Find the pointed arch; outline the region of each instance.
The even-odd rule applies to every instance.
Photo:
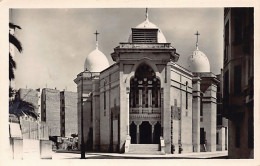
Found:
[[[159,79],[161,83],[163,83],[162,80],[163,80],[162,76],[159,71],[157,67],[154,63],[152,63],[150,59],[146,58],[142,58],[144,59],[139,60],[132,68],[131,72],[127,75],[125,81],[126,79],[125,84],[126,82],[126,87],[130,87],[130,82],[131,78],[133,78],[138,67],[145,64],[151,67],[155,73],[157,79]]]

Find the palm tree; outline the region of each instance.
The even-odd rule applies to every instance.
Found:
[[[18,118],[24,114],[30,115],[32,117],[36,119],[37,119],[38,115],[35,111],[35,106],[31,103],[18,98],[16,98],[16,99],[9,102],[9,114],[13,114],[17,116]]]
[[[13,58],[13,56],[10,51],[10,48],[9,50],[9,81],[13,80],[15,77],[14,73],[14,69],[16,69],[16,63]],[[21,44],[19,40],[12,34],[11,35],[10,30],[9,31],[9,43],[15,46],[20,53],[21,53],[23,49]],[[21,27],[12,23],[9,23],[9,29],[10,29],[14,29],[15,30],[16,28],[21,29]],[[10,85],[9,87],[9,97],[12,97],[14,92],[14,91]]]

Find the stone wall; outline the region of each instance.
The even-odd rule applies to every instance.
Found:
[[[62,91],[65,93],[60,93],[64,95],[64,99],[65,117],[65,137],[71,137],[71,134],[76,134],[78,133],[77,118],[77,94],[76,92]]]
[[[61,135],[60,128],[61,128],[60,121],[60,91],[53,89],[44,88],[42,92],[42,111],[43,109],[42,120],[45,121],[46,121],[46,123],[49,127],[49,135],[52,136],[59,136]]]
[[[180,144],[182,149],[181,153],[193,152],[192,135],[192,80],[191,73],[185,69],[184,69],[177,65],[173,64],[171,68],[171,73],[170,78],[171,78],[170,103],[171,107],[174,107],[180,110],[175,110],[177,111],[181,111],[180,116],[176,117],[173,117],[172,130],[172,141],[171,141],[175,148],[175,152],[173,153],[180,153],[179,148]],[[168,129],[164,131],[168,132]]]
[[[118,115],[120,106],[119,101],[120,103],[120,99],[119,76],[119,65],[115,65],[101,73],[100,78],[100,111],[100,150],[103,151],[111,151],[109,152],[115,151],[113,152],[118,151],[119,144],[120,144],[118,132],[119,130],[118,120],[120,115]]]

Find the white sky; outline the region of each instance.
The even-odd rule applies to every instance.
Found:
[[[73,81],[76,77],[83,69],[85,58],[95,47],[95,36],[93,33],[97,30],[100,34],[98,38],[99,42],[99,48],[107,57],[111,65],[113,62],[110,55],[115,47],[121,42],[126,42],[129,36],[131,29],[145,20],[145,8],[108,8],[104,9],[100,8],[98,9],[13,9],[10,13],[10,21],[22,27],[22,30],[17,30],[15,35],[21,41],[24,50],[22,54],[16,53],[15,58],[17,65],[15,76],[16,89],[26,87],[35,89],[47,87],[62,90],[66,88],[70,91],[76,91],[76,85]],[[211,65],[211,71],[216,74],[219,74],[223,64],[223,21],[224,17],[222,8],[149,8],[149,20],[160,28],[166,37],[167,42],[170,42],[180,55],[178,64],[187,68],[187,59],[195,49],[196,38],[195,34],[197,29],[201,35],[199,37],[199,49],[207,55]]]

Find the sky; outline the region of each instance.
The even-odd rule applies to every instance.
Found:
[[[20,55],[17,51],[14,58],[17,64],[17,68],[15,72],[15,88],[30,88],[34,89],[41,88],[57,88],[59,91],[64,89],[76,92],[76,85],[73,81],[79,73],[83,71],[85,58],[91,51],[95,49],[95,34],[96,29],[100,34],[98,37],[99,48],[108,58],[110,65],[114,63],[111,57],[111,54],[116,46],[121,42],[126,42],[131,32],[131,28],[133,28],[145,20],[145,8],[85,8],[83,9],[10,9],[10,22],[20,26],[23,29],[15,31],[15,35],[20,41],[23,47],[23,51]],[[187,69],[187,59],[196,48],[196,36],[194,35],[198,30],[201,35],[199,37],[199,50],[205,53],[208,58],[211,65],[211,73],[219,74],[223,64],[223,8],[148,8],[149,20],[160,28],[166,38],[167,42],[171,43],[172,45],[180,55],[179,61],[177,63]]]

